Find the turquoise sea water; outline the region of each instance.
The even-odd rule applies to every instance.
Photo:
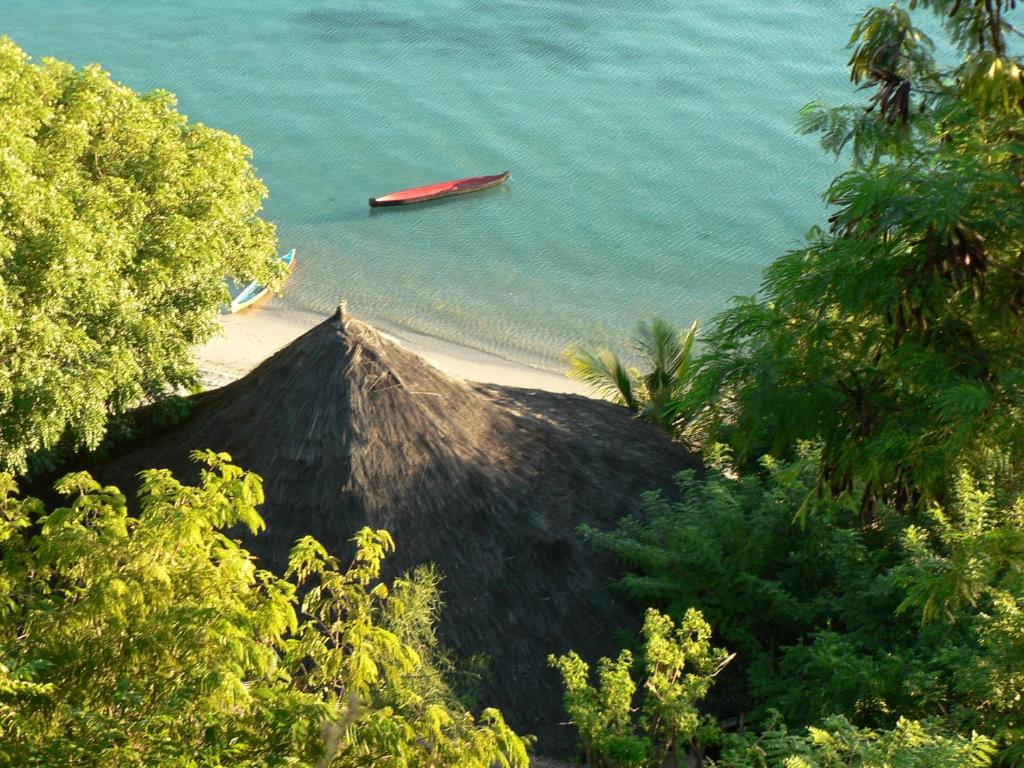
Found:
[[[865,0],[644,0],[47,0],[0,0],[0,29],[35,57],[54,56],[80,65],[95,61],[136,89],[166,88],[178,94],[181,110],[193,119],[239,134],[254,151],[259,173],[271,189],[265,213],[278,224],[282,248],[298,248],[298,267],[285,292],[291,308],[327,312],[345,297],[356,314],[391,330],[411,329],[547,368],[557,366],[561,349],[572,340],[602,343],[622,339],[639,319],[658,314],[687,325],[694,318],[705,321],[735,294],[756,291],[760,270],[825,216],[821,195],[838,166],[795,130],[798,109],[811,99],[848,100],[844,44]],[[511,169],[510,184],[475,195],[406,208],[369,211],[366,198],[413,185]]]

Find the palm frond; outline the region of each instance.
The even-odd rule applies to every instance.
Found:
[[[640,410],[631,373],[615,354],[605,348],[595,352],[576,346],[568,349],[566,354],[570,367],[569,376],[590,386],[595,393],[612,399],[635,412]]]
[[[676,390],[688,385],[691,373],[693,357],[692,352],[694,341],[699,329],[698,321],[694,321],[688,330],[683,333],[679,339],[679,346],[678,353],[672,364],[672,386],[673,394],[677,394]]]
[[[682,415],[678,406],[681,398],[691,387],[695,367],[693,363],[693,344],[699,325],[695,322],[684,332],[661,318],[638,323],[637,335],[633,339],[633,347],[645,368],[644,374],[632,367],[627,368],[615,354],[605,348],[595,352],[579,346],[570,347],[565,353],[570,365],[569,376],[590,385],[595,392],[626,406],[642,418],[672,432]]]
[[[673,363],[678,359],[680,351],[680,340],[678,330],[668,322],[660,318],[656,318],[650,322],[640,322],[634,342],[635,349],[651,366],[650,372],[644,376],[650,391],[654,392],[669,385],[673,376]]]

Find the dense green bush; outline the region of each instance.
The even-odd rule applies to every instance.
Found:
[[[900,717],[940,719],[952,731],[986,733],[1008,749],[1024,740],[1024,613],[1024,499],[985,489],[965,474],[956,485],[951,505],[910,518],[882,508],[871,527],[861,525],[856,504],[825,499],[804,519],[800,510],[816,482],[815,454],[809,452],[793,464],[766,460],[763,473],[740,477],[720,464],[704,481],[682,474],[677,502],[650,493],[640,517],[625,519],[614,532],[584,531],[595,545],[616,555],[627,569],[617,587],[644,605],[655,605],[679,617],[692,606],[702,611],[726,645],[740,654],[725,707],[750,713],[753,723],[765,723],[776,709],[790,725],[807,726],[837,714],[861,726],[893,728]]]
[[[726,735],[723,739],[722,756],[709,764],[707,768],[984,768],[992,764],[996,751],[990,739],[976,734],[966,737],[948,733],[935,724],[900,719],[893,729],[878,731],[857,728],[843,717],[831,717],[819,726],[791,734],[779,721],[760,734]]]
[[[427,573],[388,584],[380,580],[381,562],[394,545],[386,531],[359,531],[354,562],[345,570],[312,538],[301,539],[293,549],[286,579],[257,568],[251,556],[223,532],[241,524],[254,532],[264,526],[254,507],[263,500],[261,479],[229,464],[225,454],[200,454],[207,467],[199,487],[181,486],[166,470],[144,472],[137,517],[128,516],[124,497],[116,488],[99,486],[85,473],[68,475],[58,488],[73,497],[70,506],[46,512],[37,500],[17,500],[10,475],[0,478],[0,765],[25,766],[426,766],[527,766],[524,742],[506,726],[497,710],[485,710],[479,723],[453,699],[435,663],[436,578]]]
[[[602,658],[598,665],[598,686],[591,686],[589,665],[573,652],[550,660],[564,678],[566,711],[578,729],[586,764],[603,768],[677,768],[683,764],[711,768],[959,768],[966,766],[981,768],[990,765],[997,751],[992,739],[975,734],[965,738],[949,732],[938,721],[921,722],[900,718],[891,729],[878,731],[856,727],[842,716],[827,717],[822,724],[791,733],[775,712],[761,731],[726,732],[713,718],[701,714],[697,707],[731,657],[710,645],[711,629],[697,610],[689,609],[678,628],[670,619],[651,608],[644,623],[641,684],[634,680],[632,653],[624,649],[616,660]],[[642,692],[639,706],[634,706],[638,689]]]

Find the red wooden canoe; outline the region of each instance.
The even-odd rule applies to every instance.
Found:
[[[407,189],[370,199],[368,204],[372,207],[403,205],[469,193],[492,187],[505,182],[509,177],[509,170],[501,174],[467,178]]]

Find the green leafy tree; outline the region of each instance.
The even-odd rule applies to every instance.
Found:
[[[651,323],[641,322],[633,342],[635,352],[649,370],[645,373],[627,365],[609,349],[590,350],[577,346],[571,347],[565,352],[571,369],[568,375],[587,384],[597,393],[627,407],[641,418],[656,424],[668,431],[672,431],[681,417],[677,404],[683,399],[691,386],[694,369],[692,365],[693,344],[698,328],[696,322],[684,333],[662,319],[655,319]]]
[[[400,579],[389,585],[380,580],[381,561],[394,546],[386,531],[359,531],[353,563],[345,569],[311,538],[300,540],[291,554],[288,579],[257,568],[251,555],[223,532],[240,525],[255,532],[264,526],[255,508],[263,499],[261,479],[230,464],[227,454],[197,453],[206,466],[199,487],[182,486],[165,469],[144,472],[137,517],[129,516],[124,497],[115,487],[101,487],[84,472],[65,476],[57,488],[72,497],[71,505],[47,512],[36,499],[17,500],[10,475],[0,477],[0,764],[24,766],[355,766],[526,766],[525,745],[494,710],[485,710],[479,722],[455,702],[432,663],[435,651],[436,580]],[[299,585],[305,593],[297,611]]]
[[[901,4],[870,10],[852,32],[852,82],[875,92],[866,106],[808,106],[802,119],[805,131],[821,132],[823,147],[840,155],[849,151],[853,167],[834,180],[825,198],[834,209],[827,230],[813,229],[805,246],[778,259],[767,269],[760,297],[740,300],[714,322],[690,406],[703,402],[705,427],[738,448],[741,461],[768,451],[784,456],[802,439],[822,440],[821,489],[832,494],[850,493],[856,482],[866,520],[885,499],[902,510],[923,508],[950,493],[949,480],[964,462],[978,473],[989,450],[1002,450],[1012,466],[1021,466],[1024,450],[1024,346],[1020,342],[1024,292],[1024,211],[1021,182],[1024,177],[1024,75],[1007,39],[1014,2],[1002,0],[914,0],[908,8],[934,10],[961,56],[949,69],[933,58],[933,45]]]
[[[266,191],[250,164],[250,151],[235,136],[189,121],[175,109],[175,98],[164,90],[139,95],[94,65],[80,70],[51,58],[35,64],[8,38],[0,41],[0,469],[25,470],[27,455],[54,445],[65,435],[73,445],[95,446],[103,436],[109,416],[174,387],[194,385],[197,375],[189,352],[214,332],[217,307],[227,299],[224,276],[276,280],[274,227],[257,216]]]

